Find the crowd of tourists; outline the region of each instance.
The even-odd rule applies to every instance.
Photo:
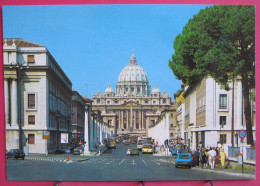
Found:
[[[221,163],[221,167],[224,168],[225,166],[226,156],[225,152],[223,148],[219,149],[214,147],[210,147],[210,149],[200,148],[202,149],[196,149],[196,150],[193,155],[193,160],[195,164],[195,166],[201,166],[201,168],[208,168],[208,167],[213,170],[218,164],[219,163]]]

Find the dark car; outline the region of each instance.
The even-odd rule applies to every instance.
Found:
[[[130,152],[130,155],[138,155],[139,157],[139,150],[136,148],[132,148]]]
[[[178,156],[175,162],[175,167],[178,168],[180,166],[184,166],[190,168],[191,168],[191,164],[192,160],[191,154],[187,153],[180,153],[182,154],[178,154]]]
[[[18,149],[11,149],[6,155],[7,159],[10,158],[16,159],[21,158],[24,160],[25,156],[24,152],[22,150]]]
[[[74,149],[73,154],[76,155],[80,155],[81,153],[81,149],[78,147]]]

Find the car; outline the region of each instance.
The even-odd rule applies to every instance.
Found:
[[[76,155],[80,155],[81,153],[81,149],[78,147],[74,149],[73,154]]]
[[[144,143],[142,149],[142,153],[144,154],[145,153],[149,153],[153,154],[154,150],[153,146],[149,143]]]
[[[175,167],[178,168],[180,166],[184,166],[190,168],[191,168],[192,157],[190,153],[187,153],[183,154],[185,153],[180,153],[180,155],[179,153],[175,162]]]
[[[138,142],[137,146],[138,150],[142,150],[143,144],[143,142]]]
[[[21,158],[24,160],[25,156],[25,154],[22,150],[18,149],[11,149],[6,155],[7,159],[10,158],[16,159]]]
[[[179,154],[178,153],[177,147],[172,147],[170,151],[171,151],[172,156]]]
[[[136,148],[132,148],[130,151],[130,155],[138,155],[139,157],[139,150]]]
[[[131,149],[128,149],[126,155],[131,155]]]

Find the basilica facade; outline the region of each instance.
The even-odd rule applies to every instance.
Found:
[[[151,92],[151,87],[149,84],[148,77],[146,73],[143,68],[138,65],[136,58],[133,52],[130,58],[130,62],[120,73],[118,77],[117,84],[115,88],[115,93],[109,84],[103,95],[99,91],[96,95],[92,95],[92,106],[94,112],[100,112],[104,122],[105,122],[110,126],[114,127],[115,134],[119,135],[122,134],[135,134],[145,136],[147,136],[148,127],[153,125],[158,120],[161,113],[167,109],[172,105],[172,101],[170,96],[164,92],[162,94],[156,85]]]

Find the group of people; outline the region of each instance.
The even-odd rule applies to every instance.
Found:
[[[220,151],[216,148],[212,148],[211,146],[209,150],[205,149],[197,149],[194,154],[194,159],[197,167],[198,165],[199,167],[199,163],[201,163],[201,167],[204,168],[204,167],[207,168],[208,166],[213,170],[215,167],[215,165],[218,161],[220,158],[222,167],[223,168],[225,167],[225,163],[226,155],[223,148]]]

